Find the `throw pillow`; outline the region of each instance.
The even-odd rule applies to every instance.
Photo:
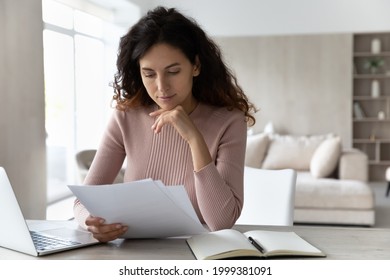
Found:
[[[268,145],[269,139],[267,135],[262,133],[257,134],[253,135],[248,135],[247,138],[247,142],[245,160],[245,165],[250,167],[257,168],[261,168],[261,165],[263,161]]]
[[[333,137],[322,142],[320,146],[316,150],[313,155],[310,165],[310,171],[313,177],[318,178],[324,178],[330,176],[337,166],[341,152],[341,141],[340,137]]]
[[[270,136],[270,142],[268,150],[262,166],[265,169],[284,169],[289,168],[297,170],[301,170],[310,171],[310,161],[316,149],[323,141],[331,136],[330,134],[322,135],[304,136],[282,135],[274,134]]]

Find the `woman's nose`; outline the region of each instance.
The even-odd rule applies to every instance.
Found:
[[[169,85],[168,81],[164,78],[163,77],[159,77],[158,79],[157,77],[157,87],[160,92],[164,93],[169,89]]]

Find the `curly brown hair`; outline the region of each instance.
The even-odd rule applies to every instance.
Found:
[[[214,41],[210,39],[198,24],[192,19],[186,17],[173,8],[158,7],[150,11],[135,24],[120,40],[117,62],[117,72],[114,78],[114,93],[113,100],[117,109],[124,110],[138,106],[147,106],[155,103],[149,96],[142,82],[139,66],[139,61],[151,47],[158,43],[165,43],[181,50],[191,63],[195,64],[197,56],[202,69],[199,74],[194,80],[192,93],[197,101],[219,107],[225,107],[230,110],[237,109],[245,113],[247,121],[251,126],[256,122],[253,114],[256,110],[243,91],[232,72],[223,61],[220,49]]]

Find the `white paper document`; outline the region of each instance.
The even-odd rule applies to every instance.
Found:
[[[162,182],[149,179],[131,182],[118,184],[92,186],[76,185],[68,185],[69,188],[93,216],[101,217],[105,219],[107,223],[121,223],[128,226],[128,231],[121,237],[126,238],[161,238],[199,234],[207,232],[205,228],[200,222],[185,190],[183,186],[172,186],[166,187]]]

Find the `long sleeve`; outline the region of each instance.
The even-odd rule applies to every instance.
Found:
[[[226,228],[231,228],[240,215],[243,204],[243,176],[246,140],[246,131],[247,127],[243,113],[232,112],[229,119],[226,115],[220,116],[216,116],[211,125],[210,130],[214,127],[214,131],[218,131],[218,134],[210,134],[203,130],[205,139],[209,143],[209,148],[213,158],[214,162],[208,165],[201,170],[195,173],[195,178],[194,185],[198,204],[204,220],[211,230],[216,230]],[[223,117],[223,124],[219,124],[219,130],[215,126],[220,122],[217,120]]]
[[[230,111],[225,108],[218,108],[202,104],[199,104],[197,108],[191,113],[190,117],[203,136],[214,161],[197,172],[194,172],[190,148],[172,126],[165,126],[159,134],[155,134],[151,129],[154,119],[148,115],[154,108],[142,108],[129,110],[125,112],[115,111],[103,137],[97,153],[86,178],[83,184],[92,185],[107,184],[112,183],[124,160],[126,160],[126,166],[124,178],[125,182],[149,178],[162,181],[166,186],[175,185],[184,185],[195,210],[201,222],[206,224],[212,230],[230,228],[240,215],[243,203],[243,176],[246,140],[246,124],[243,113],[236,110]],[[84,225],[86,217],[90,214],[77,200],[74,207],[74,214],[80,225]]]

